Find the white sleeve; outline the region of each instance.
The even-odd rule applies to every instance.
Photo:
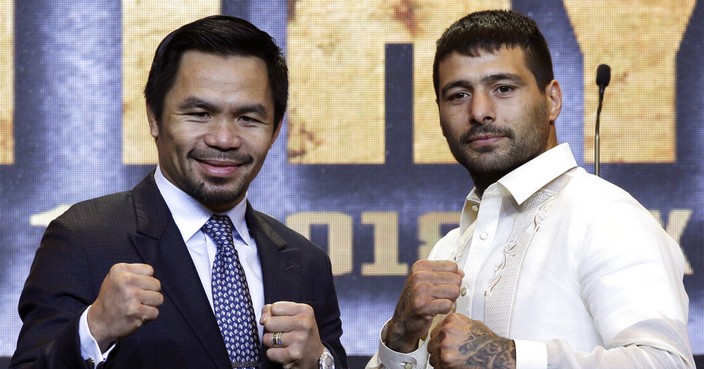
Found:
[[[90,332],[87,320],[87,314],[91,307],[90,305],[82,314],[79,321],[79,334],[81,354],[84,360],[92,360],[96,365],[106,360],[109,354],[115,346],[114,344],[104,353],[102,353],[97,342]]]
[[[379,347],[377,352],[370,360],[364,369],[432,369],[428,362],[427,340],[421,341],[420,345],[415,351],[408,353],[401,353],[394,351],[386,346],[381,338],[384,334],[387,328],[388,320],[381,332],[379,338]]]
[[[549,367],[570,368],[601,368],[605,367],[626,369],[655,368],[694,368],[687,331],[688,299],[682,281],[684,270],[684,259],[679,246],[661,227],[646,210],[626,204],[613,204],[607,214],[600,214],[590,221],[586,232],[589,240],[580,247],[579,274],[582,298],[593,319],[603,344],[588,352],[577,352],[563,339],[554,339],[546,342]]]
[[[567,342],[563,340],[551,340],[546,343],[550,367],[566,368],[571,369],[575,368],[584,369],[609,367],[610,368],[636,369],[649,368],[657,369],[666,368],[680,368],[695,369],[694,362],[675,353],[651,346],[631,345],[611,348],[597,347],[591,352],[587,353],[574,352]],[[517,365],[517,369],[523,369],[523,367]]]
[[[548,368],[548,361],[547,348],[545,343],[532,341],[520,340],[514,340],[516,351],[516,365],[517,369],[544,369]]]

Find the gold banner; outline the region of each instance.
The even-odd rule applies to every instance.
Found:
[[[290,3],[296,8],[289,9],[288,40],[288,57],[291,73],[291,100],[289,112],[289,161],[293,163],[314,164],[379,164],[384,162],[384,135],[385,119],[384,102],[385,64],[384,45],[390,43],[414,43],[414,155],[416,163],[454,162],[438,126],[432,83],[432,61],[435,41],[452,22],[469,12],[489,8],[509,8],[510,1],[484,1],[444,2],[438,11],[438,1],[422,0],[413,2],[377,0],[338,1],[302,0]]]
[[[675,57],[694,7],[696,0],[662,1],[640,0],[615,1],[599,0],[589,1],[565,0],[565,6],[576,33],[584,58],[584,153],[586,162],[594,162],[595,114],[598,102],[598,89],[595,83],[595,72],[598,64],[610,64],[612,77],[604,99],[600,128],[600,161],[610,163],[643,163],[674,162],[676,158],[675,67]]]

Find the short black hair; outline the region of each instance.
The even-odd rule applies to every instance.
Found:
[[[283,53],[269,34],[259,29],[248,21],[239,18],[223,15],[214,15],[197,20],[181,27],[172,32],[163,39],[156,50],[144,91],[146,102],[156,117],[157,121],[161,122],[165,96],[173,86],[182,57],[186,51],[193,50],[224,56],[252,56],[260,58],[266,63],[270,86],[273,94],[275,126],[276,128],[286,112],[288,97],[288,70]]]
[[[527,67],[535,77],[539,88],[544,89],[554,78],[553,67],[550,52],[546,40],[533,19],[511,10],[488,10],[468,14],[451,25],[443,34],[436,44],[436,50],[433,67],[433,82],[437,98],[439,90],[439,79],[438,72],[439,64],[450,54],[455,51],[461,54],[474,57],[482,51],[493,53],[504,47],[521,47],[524,51]]]

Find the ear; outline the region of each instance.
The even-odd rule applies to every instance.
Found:
[[[150,129],[150,132],[153,138],[157,140],[159,133],[159,129],[158,120],[151,107],[147,104],[146,107],[147,117]]]
[[[552,80],[546,87],[545,94],[547,98],[549,117],[550,122],[554,122],[560,114],[562,106],[562,93],[561,88],[557,80]]]

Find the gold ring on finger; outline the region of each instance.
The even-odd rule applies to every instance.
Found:
[[[274,334],[273,332],[272,341],[273,347],[278,348],[283,348],[282,338],[283,332],[275,332]]]

